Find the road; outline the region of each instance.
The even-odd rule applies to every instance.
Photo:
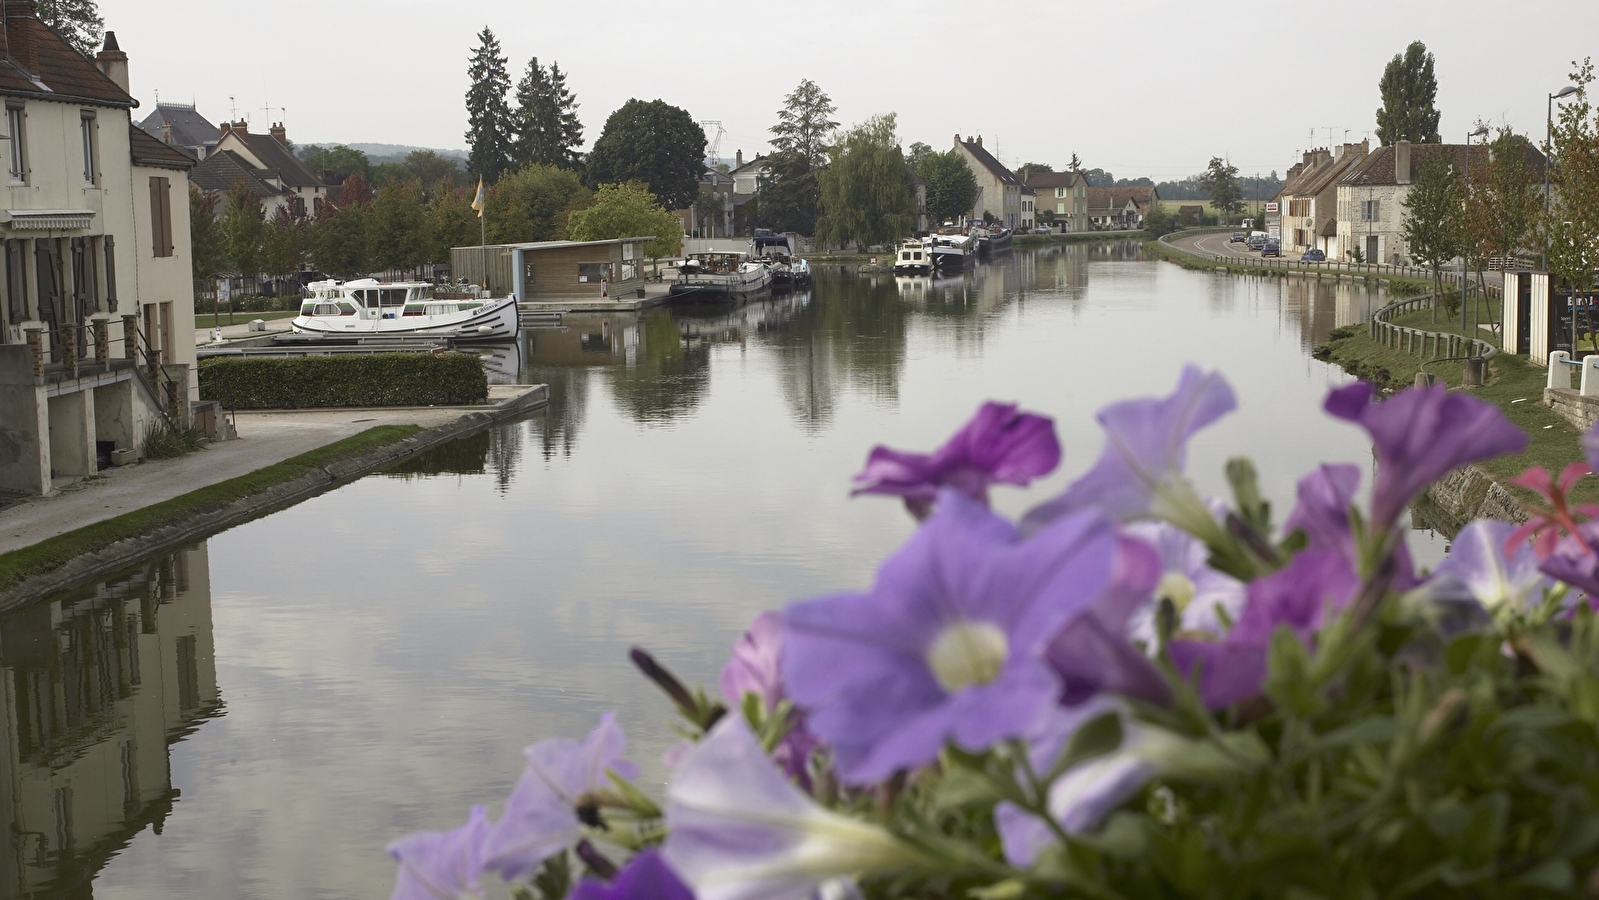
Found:
[[[1171,240],[1172,244],[1178,248],[1206,255],[1229,256],[1243,258],[1260,259],[1260,253],[1249,251],[1243,243],[1230,243],[1231,231],[1203,233],[1178,237]]]

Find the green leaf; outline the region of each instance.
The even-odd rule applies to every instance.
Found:
[[[1322,710],[1325,705],[1311,679],[1311,658],[1303,643],[1288,626],[1279,626],[1272,636],[1268,659],[1268,672],[1264,686],[1266,695],[1278,705],[1302,717],[1312,715]]]
[[[642,818],[653,819],[662,817],[663,812],[655,802],[635,786],[612,770],[608,768],[605,773],[630,810]]]
[[[1325,734],[1311,743],[1306,750],[1307,755],[1317,756],[1361,744],[1386,744],[1406,731],[1406,726],[1387,716],[1376,716],[1353,722]]]
[[[1247,457],[1235,457],[1227,461],[1225,468],[1240,518],[1259,534],[1270,534],[1270,504],[1263,497],[1259,488],[1257,471],[1252,461]]]
[[[1464,673],[1481,654],[1485,646],[1499,644],[1499,637],[1490,635],[1474,633],[1467,633],[1450,642],[1445,655],[1447,665],[1450,672],[1457,675]]]
[[[1112,752],[1121,746],[1123,735],[1119,714],[1107,713],[1084,723],[1073,735],[1069,743],[1044,780],[1050,784],[1062,774],[1083,761]]]
[[[1149,815],[1122,810],[1113,814],[1098,831],[1075,836],[1075,840],[1109,857],[1129,861],[1137,861],[1147,856],[1151,847],[1146,830],[1153,824]]]
[[[1008,879],[984,887],[968,890],[967,895],[975,900],[1016,900],[1024,895],[1027,889],[1027,883],[1019,879]]]
[[[1569,892],[1572,888],[1575,880],[1573,869],[1569,861],[1562,858],[1554,858],[1544,860],[1514,879],[1515,883],[1531,887],[1537,887],[1561,893]]]
[[[986,776],[967,768],[950,768],[939,782],[931,801],[934,812],[943,812],[977,806],[990,806],[1002,799],[1002,795]]]

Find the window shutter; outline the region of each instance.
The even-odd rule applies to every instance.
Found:
[[[117,288],[115,269],[114,237],[107,234],[104,238],[104,251],[106,282],[106,295],[107,311],[114,313],[118,311]]]
[[[159,186],[160,178],[152,176],[149,180],[150,200],[152,255],[156,257],[162,256],[163,239],[161,225],[161,215],[162,193]]]
[[[174,248],[173,241],[170,181],[163,176],[160,180],[162,236],[162,257],[172,257]]]
[[[35,239],[36,272],[37,276],[39,317],[41,321],[52,324],[57,324],[56,302],[58,283],[53,253],[50,246],[53,241],[49,239]]]
[[[16,239],[7,239],[5,245],[7,270],[6,281],[11,324],[19,324],[28,318],[21,241]]]

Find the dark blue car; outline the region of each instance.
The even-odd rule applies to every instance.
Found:
[[[1281,257],[1280,248],[1278,242],[1269,240],[1261,247],[1261,257]]]
[[[1301,261],[1318,262],[1322,262],[1326,260],[1326,256],[1323,250],[1313,248],[1304,252],[1300,258]]]

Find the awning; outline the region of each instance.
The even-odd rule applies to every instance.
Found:
[[[5,210],[0,219],[0,223],[14,231],[60,231],[83,230],[89,227],[95,214],[94,210],[61,210]]]

